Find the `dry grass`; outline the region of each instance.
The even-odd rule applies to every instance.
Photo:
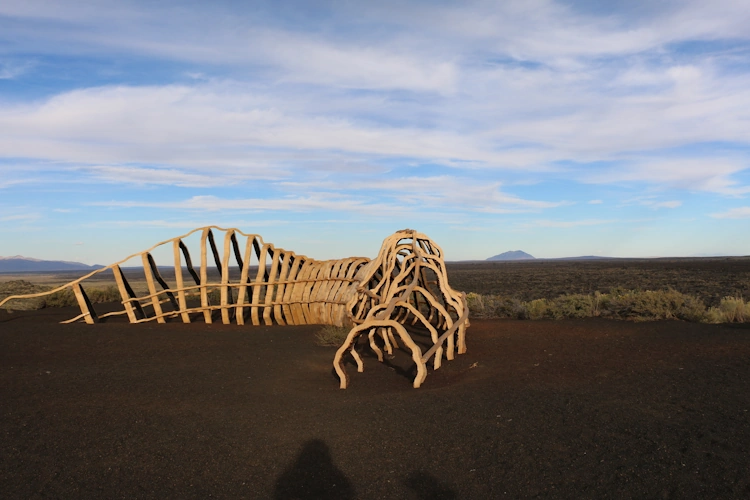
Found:
[[[750,302],[745,302],[742,298],[730,297],[723,298],[717,307],[706,308],[705,304],[697,298],[669,289],[658,291],[626,290],[617,288],[608,293],[578,294],[562,295],[552,300],[540,299],[524,302],[517,299],[493,295],[467,294],[471,316],[487,318],[540,319],[554,319],[600,317],[624,320],[641,321],[676,319],[696,322],[717,323],[750,322]]]
[[[350,329],[346,327],[342,327],[327,325],[322,328],[316,334],[316,344],[320,346],[331,347],[329,346],[337,347],[341,346],[349,333]]]
[[[46,296],[26,299],[13,299],[3,306],[9,311],[16,310],[34,310],[49,307],[66,307],[77,306],[77,301],[71,289],[64,289]],[[54,287],[36,284],[25,280],[11,280],[0,284],[0,301],[11,295],[19,295],[41,293],[52,289]],[[121,297],[116,286],[107,286],[107,287],[86,289],[86,293],[92,303],[121,302]]]

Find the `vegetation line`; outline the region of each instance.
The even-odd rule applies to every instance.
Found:
[[[658,291],[615,288],[608,293],[578,294],[562,295],[555,299],[540,299],[525,301],[510,297],[472,293],[467,294],[470,316],[476,318],[547,319],[583,318],[594,317],[636,321],[646,321],[672,319],[708,323],[739,323],[750,322],[750,302],[746,302],[740,297],[724,297],[716,307],[708,307],[698,298],[670,289]],[[8,310],[40,309],[46,307],[68,307],[77,305],[74,295],[68,288],[45,297],[12,301],[5,305]],[[10,295],[35,293],[52,289],[20,280],[0,283],[0,299]],[[111,286],[104,288],[96,288],[86,291],[92,303],[120,302],[121,298],[117,287]],[[324,344],[328,342],[335,343],[344,332],[327,331],[322,335],[330,340],[319,339]],[[219,290],[212,290],[209,298],[218,301]]]
[[[495,295],[467,294],[468,305],[473,318],[554,319],[600,317],[623,320],[644,321],[671,319],[708,323],[742,323],[750,321],[750,302],[746,302],[740,297],[724,297],[717,307],[707,307],[700,299],[679,292],[673,289],[654,291],[629,290],[616,288],[607,293],[579,294],[563,295],[555,299],[538,299],[525,302],[517,299]]]

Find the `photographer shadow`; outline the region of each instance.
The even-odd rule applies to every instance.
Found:
[[[276,481],[274,498],[278,500],[303,499],[339,499],[346,500],[355,498],[353,486],[348,479],[333,463],[329,449],[325,442],[319,439],[313,439],[306,442],[295,462],[288,467]]]

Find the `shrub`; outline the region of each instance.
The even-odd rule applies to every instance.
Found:
[[[480,317],[484,315],[485,311],[483,296],[476,293],[472,292],[467,294],[466,299],[467,299],[467,303],[470,313]]]
[[[320,329],[316,334],[316,345],[329,347],[327,346],[340,347],[346,339],[350,331],[350,328],[327,325]]]
[[[594,317],[598,316],[624,320],[641,321],[669,319],[677,319],[695,322],[725,323],[750,321],[750,302],[746,303],[741,298],[725,297],[718,307],[707,309],[704,303],[698,298],[683,294],[673,289],[657,291],[628,290],[621,288],[612,288],[609,293],[596,292],[590,295],[581,294],[563,295],[554,300],[540,299],[524,302],[517,299],[492,295],[468,294],[467,299],[470,312],[474,317],[497,318],[532,319],[550,318],[554,319]]]
[[[68,288],[66,288],[45,297],[45,307],[67,307],[76,306],[78,303],[72,290]],[[89,293],[87,290],[87,296]]]
[[[552,317],[556,319],[571,318],[584,318],[593,316],[593,299],[591,295],[576,294],[571,295],[564,295],[559,297],[552,302],[552,306],[550,310]]]
[[[87,289],[86,293],[92,303],[121,302],[122,300],[119,290],[116,286],[110,286],[103,288],[96,288],[89,291]]]
[[[503,318],[526,319],[528,316],[526,305],[518,299],[504,297],[496,295],[482,295],[471,293],[467,295],[467,302],[470,313],[476,317],[497,318]]]
[[[703,319],[705,312],[705,305],[699,300],[693,297],[685,295],[673,289],[658,291],[649,291],[613,289],[608,296],[604,296],[600,306],[606,309],[610,315],[620,319],[630,319],[638,321],[664,319],[681,319],[693,321],[699,321]]]
[[[524,303],[517,299],[498,296],[493,296],[488,308],[489,311],[494,317],[520,319],[526,319],[528,315]]]
[[[742,323],[750,320],[750,302],[745,303],[743,299],[738,297],[724,297],[721,301],[718,307],[713,307],[708,310],[707,315],[707,321],[713,323]]]
[[[549,303],[546,299],[537,299],[527,303],[526,307],[528,319],[535,320],[542,319],[547,317],[551,317],[551,307]]]

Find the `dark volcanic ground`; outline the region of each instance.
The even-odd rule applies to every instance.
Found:
[[[564,294],[590,294],[596,291],[607,293],[613,288],[648,290],[661,290],[669,288],[699,298],[708,306],[716,306],[724,296],[750,298],[750,257],[705,257],[697,258],[561,260],[540,260],[497,262],[480,261],[448,263],[447,268],[452,288],[463,291],[497,295],[528,301],[542,298],[554,299]]]
[[[411,389],[409,356],[401,352],[387,365],[365,355],[365,373],[358,374],[350,364],[351,388],[341,391],[330,367],[334,349],[314,345],[315,327],[247,327],[197,324],[133,325],[122,323],[60,325],[56,322],[76,315],[72,310],[44,310],[26,313],[0,313],[0,489],[3,498],[549,498],[750,498],[750,325],[722,326],[676,322],[635,323],[600,320],[562,321],[474,321],[468,332],[469,352],[429,374],[422,388]]]

